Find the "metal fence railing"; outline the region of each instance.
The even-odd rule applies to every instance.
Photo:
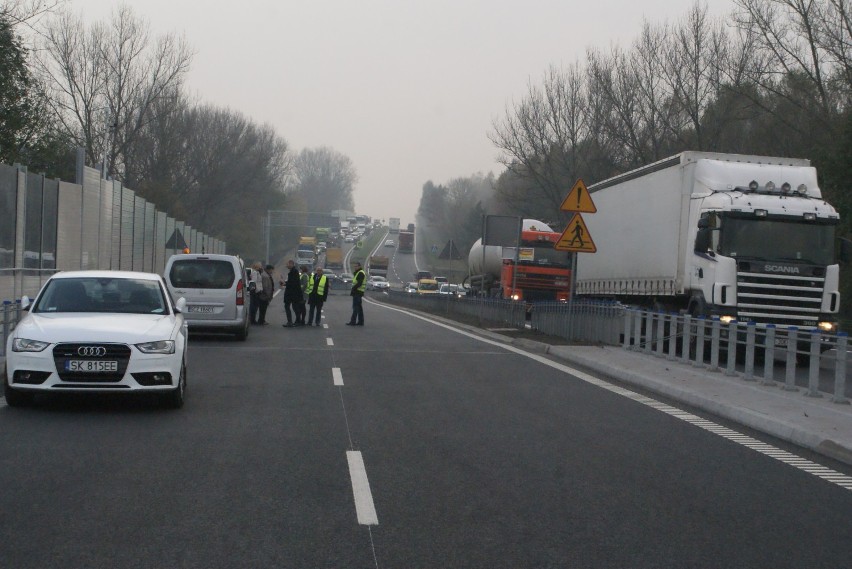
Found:
[[[462,296],[434,294],[427,295],[413,294],[392,290],[385,293],[374,294],[370,297],[380,300],[385,300],[391,303],[439,315],[445,315],[449,317],[463,317],[481,324],[487,323],[521,329],[525,327],[526,321],[526,308],[524,303],[500,299],[466,297]]]
[[[754,323],[740,323],[735,321],[725,324],[718,319],[694,318],[690,316],[630,309],[625,311],[623,322],[622,345],[627,349],[720,372],[766,385],[780,385],[784,390],[797,391],[803,386],[806,396],[821,397],[823,392],[831,394],[831,402],[848,403],[846,371],[848,337],[846,333],[825,334],[816,329],[783,328],[772,325],[758,326]]]
[[[622,304],[610,302],[577,301],[572,303],[558,302],[537,303],[532,307],[530,322],[531,328],[545,334],[555,336],[576,342],[599,343],[611,345],[620,345],[625,308]]]

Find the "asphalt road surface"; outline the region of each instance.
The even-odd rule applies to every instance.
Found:
[[[188,399],[183,410],[167,411],[146,400],[87,398],[42,399],[31,409],[0,407],[0,567],[19,568],[309,568],[738,567],[848,567],[852,561],[852,491],[739,444],[736,436],[722,436],[601,386],[560,364],[483,341],[387,306],[365,305],[366,327],[345,326],[350,310],[348,295],[331,296],[324,312],[327,328],[284,328],[280,295],[269,309],[270,326],[253,327],[247,343],[212,337],[191,338]]]

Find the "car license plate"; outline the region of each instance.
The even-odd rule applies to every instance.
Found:
[[[214,313],[214,306],[192,305],[188,307],[188,312],[201,313]]]
[[[67,360],[65,366],[66,371],[73,372],[114,372],[118,370],[118,362],[114,360]]]

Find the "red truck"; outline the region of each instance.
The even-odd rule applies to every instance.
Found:
[[[481,239],[474,243],[469,254],[469,265],[470,275],[467,283],[472,291],[479,294],[529,302],[541,301],[568,300],[570,293],[571,275],[570,266],[571,258],[569,253],[554,249],[554,245],[562,236],[541,221],[524,219],[517,264],[511,259],[503,259],[503,248],[495,246],[481,246]]]

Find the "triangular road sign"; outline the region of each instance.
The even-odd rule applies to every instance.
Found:
[[[560,207],[561,211],[588,213],[596,213],[596,208],[588,191],[582,179],[578,179]]]
[[[564,251],[573,252],[596,253],[596,247],[582,218],[579,213],[575,213],[562,234],[559,240],[554,246],[555,249]]]
[[[176,228],[173,233],[167,241],[165,245],[165,249],[181,250],[187,247],[185,240],[180,230]]]

